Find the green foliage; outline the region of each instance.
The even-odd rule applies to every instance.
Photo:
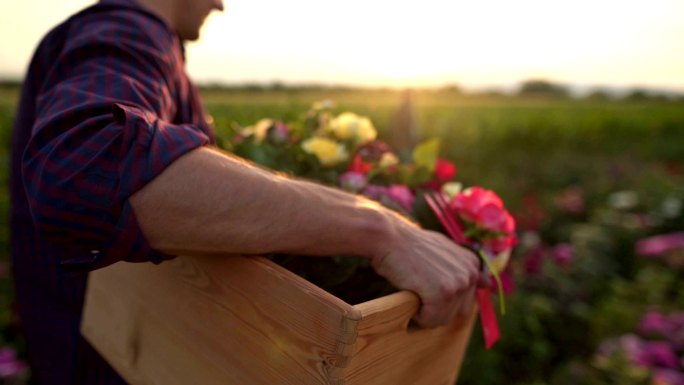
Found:
[[[437,138],[433,138],[421,143],[414,148],[412,155],[413,160],[417,167],[425,168],[430,174],[434,171],[440,150],[440,140]]]

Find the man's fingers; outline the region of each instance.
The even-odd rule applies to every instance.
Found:
[[[418,314],[414,318],[414,319],[420,327],[427,328],[432,328],[444,325],[448,323],[449,319],[449,314],[444,312],[444,307],[439,304],[435,303],[428,303],[422,305]]]
[[[419,312],[414,318],[420,327],[431,328],[448,324],[457,318],[468,316],[471,312],[475,302],[475,296],[476,286],[471,286],[466,289],[459,291],[453,295],[448,295],[445,297],[446,292],[442,293],[441,301],[430,302],[429,300],[422,305]]]
[[[476,287],[472,287],[466,294],[457,314],[458,317],[465,317],[471,314],[472,309],[475,305],[475,300]]]

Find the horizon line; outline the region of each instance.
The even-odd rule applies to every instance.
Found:
[[[653,95],[678,96],[684,96],[684,86],[670,86],[639,84],[607,84],[563,81],[539,76],[517,81],[487,84],[481,83],[465,83],[454,81],[447,81],[430,85],[380,84],[365,84],[356,82],[336,82],[320,80],[310,80],[306,81],[275,79],[265,80],[232,80],[208,79],[192,80],[198,88],[266,88],[275,89],[279,88],[324,89],[375,90],[391,90],[395,91],[408,90],[443,90],[448,89],[457,90],[465,94],[490,93],[517,94],[526,82],[540,81],[564,88],[572,96],[580,96],[597,92],[603,92],[615,96],[625,95],[637,91]],[[6,83],[22,84],[25,76],[21,75],[0,73],[0,84]]]

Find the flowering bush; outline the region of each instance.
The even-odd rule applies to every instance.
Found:
[[[604,341],[599,347],[593,362],[596,367],[607,372],[616,372],[626,366],[631,380],[635,382],[641,381],[655,385],[684,385],[684,312],[677,312],[667,315],[655,310],[651,310],[646,313],[639,322],[637,333],[631,333]]]

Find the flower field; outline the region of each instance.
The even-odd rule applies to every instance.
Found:
[[[502,339],[488,351],[477,328],[461,372],[460,384],[633,384],[684,385],[684,253],[684,102],[657,100],[584,100],[463,95],[446,91],[416,91],[411,95],[412,105],[409,115],[397,112],[406,95],[392,91],[284,91],[259,91],[203,90],[206,104],[216,124],[219,146],[236,149],[236,133],[264,134],[257,122],[267,117],[284,125],[303,119],[314,102],[329,99],[335,102],[328,108],[339,121],[331,125],[335,137],[371,139],[370,124],[377,132],[377,138],[393,144],[393,127],[408,122],[414,128],[415,144],[431,138],[440,138],[439,158],[456,166],[442,170],[467,186],[480,186],[497,192],[515,220],[517,244],[501,277],[506,297],[506,316],[497,315]],[[29,374],[21,362],[25,355],[18,329],[21,321],[13,314],[8,255],[8,193],[5,187],[0,194],[0,384],[25,384]],[[0,176],[6,186],[9,157],[9,133],[17,96],[16,90],[0,90]],[[315,156],[329,167],[354,156],[332,142],[319,139],[302,144],[302,156]],[[390,187],[370,191],[394,199],[400,210],[415,204],[403,189]],[[357,175],[347,175],[341,187],[354,190],[360,182]],[[267,131],[276,142],[286,136],[283,127]],[[383,155],[376,160],[383,167],[394,167],[396,160]],[[357,119],[356,132],[348,131],[345,119]],[[397,149],[396,158],[407,157],[406,149]],[[267,162],[272,153],[256,154]],[[356,113],[356,117],[343,114],[348,111]]]

